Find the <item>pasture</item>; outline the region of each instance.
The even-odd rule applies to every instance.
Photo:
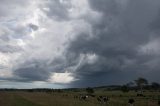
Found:
[[[145,91],[143,97],[138,97],[136,92],[135,91],[131,91],[126,93],[124,93],[120,91],[104,91],[98,90],[94,92],[95,97],[90,96],[85,100],[81,100],[77,97],[81,94],[85,94],[86,93],[82,91],[78,92],[67,91],[61,92],[36,92],[18,91],[0,91],[0,106],[129,106],[128,101],[131,98],[135,100],[134,106],[160,106],[158,105],[158,101],[160,98],[160,92],[150,91]],[[101,103],[97,101],[97,97],[101,95],[104,95],[108,97],[109,97],[109,101],[105,104]]]

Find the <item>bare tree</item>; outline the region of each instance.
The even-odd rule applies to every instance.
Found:
[[[139,79],[135,80],[136,85],[140,88],[141,94],[143,91],[143,86],[147,85],[148,83],[148,81],[144,78],[137,78]]]

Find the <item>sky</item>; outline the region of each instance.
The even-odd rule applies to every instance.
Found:
[[[0,0],[0,88],[57,88],[80,87],[123,84],[136,79],[139,77],[143,77],[151,81],[159,82],[160,80],[160,36],[160,0]]]

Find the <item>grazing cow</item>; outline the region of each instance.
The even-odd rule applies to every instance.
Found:
[[[129,99],[128,102],[130,106],[133,106],[135,101],[134,99]]]
[[[103,99],[104,104],[106,104],[109,99],[108,97],[104,96]]]
[[[82,100],[86,101],[89,96],[87,95],[80,95],[80,100]]]
[[[100,103],[106,104],[109,99],[108,97],[104,96],[99,96],[98,98],[97,96],[97,101]]]
[[[102,101],[100,97],[97,97],[97,100],[100,104]]]

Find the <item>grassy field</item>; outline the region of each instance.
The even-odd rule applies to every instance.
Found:
[[[146,92],[144,93],[145,97],[137,97],[136,95],[137,93],[133,91],[127,93],[123,93],[120,91],[96,91],[95,94],[96,96],[101,95],[105,95],[109,97],[110,98],[108,103],[106,104],[101,104],[97,101],[96,97],[90,97],[85,101],[77,99],[74,98],[75,95],[78,95],[84,92],[71,92],[55,93],[37,92],[24,92],[20,91],[16,92],[2,91],[0,93],[0,106],[104,106],[129,106],[128,101],[129,98],[133,98],[135,101],[135,106],[160,106],[158,105],[158,101],[160,98],[160,92]]]

